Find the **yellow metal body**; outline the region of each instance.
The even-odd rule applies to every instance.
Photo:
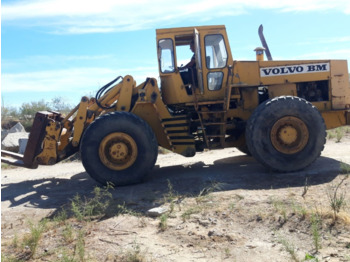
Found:
[[[338,60],[267,61],[263,61],[263,53],[257,54],[257,61],[235,61],[232,56],[225,26],[203,26],[169,29],[157,29],[156,34],[160,80],[160,87],[155,78],[149,78],[138,86],[131,75],[125,76],[97,101],[83,97],[79,105],[61,122],[50,122],[46,129],[42,152],[36,158],[42,164],[51,164],[67,157],[78,150],[84,131],[95,119],[104,114],[115,111],[123,111],[133,113],[147,122],[154,132],[159,145],[163,147],[185,156],[192,156],[198,151],[204,148],[241,147],[245,145],[244,134],[245,123],[262,101],[281,96],[300,96],[311,102],[321,113],[328,129],[350,124],[350,91],[348,70],[346,61]],[[104,164],[114,170],[122,170],[132,165],[137,155],[137,148],[132,138],[123,133],[113,133],[104,139],[101,145],[99,155]],[[307,127],[296,118],[280,119],[272,129],[272,143],[281,153],[292,154],[302,149],[307,141]],[[192,82],[186,83],[177,55],[177,47],[195,45],[195,56],[196,64],[192,76]]]
[[[233,88],[239,89],[238,96],[232,98],[237,100],[238,107],[229,110],[228,115],[232,117],[237,117],[243,119],[249,118],[250,114],[244,111],[252,112],[259,105],[258,92],[258,87],[267,87],[269,98],[277,97],[283,95],[299,96],[297,88],[301,83],[325,82],[328,94],[323,96],[328,98],[321,101],[311,101],[320,111],[324,117],[327,128],[332,128],[346,124],[346,112],[350,107],[350,93],[349,78],[347,64],[346,60],[313,60],[291,61],[263,61],[263,57],[260,52],[257,61],[234,61],[230,51],[230,47],[226,31],[224,26],[206,26],[202,27],[196,27],[201,42],[200,49],[203,76],[203,93],[199,88],[195,90],[196,99],[199,103],[203,104],[221,100],[225,97],[226,86]],[[162,72],[160,67],[161,88],[164,100],[166,104],[179,104],[184,103],[191,104],[194,100],[193,94],[188,94],[180,76],[178,67],[172,73]],[[207,35],[219,34],[223,37],[227,53],[226,66],[223,68],[212,70],[205,66],[207,54],[204,45]],[[163,29],[157,30],[157,41],[159,50],[159,42],[163,39],[171,39],[175,44],[177,37],[193,36],[194,27],[187,28]],[[223,77],[222,88],[214,91],[208,90],[208,80],[207,75],[211,72],[223,72]],[[233,78],[227,77],[229,67],[233,68]],[[174,65],[177,66],[176,55],[175,51],[174,58]],[[237,110],[239,108],[244,110]]]
[[[46,133],[45,138],[43,142],[43,149],[41,153],[36,157],[36,161],[40,164],[52,165],[56,163],[57,159],[58,151],[58,142],[62,128],[61,130],[61,124],[58,122],[51,121],[47,124],[46,129]]]

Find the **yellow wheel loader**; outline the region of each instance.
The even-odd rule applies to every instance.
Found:
[[[350,124],[350,90],[347,60],[321,60],[273,61],[260,27],[259,32],[264,48],[256,48],[256,61],[235,61],[232,56],[225,26],[202,26],[156,30],[157,47],[160,82],[153,78],[148,78],[138,86],[132,76],[118,77],[101,88],[94,98],[83,97],[74,110],[65,117],[56,112],[37,112],[24,156],[2,150],[2,161],[35,169],[39,165],[52,165],[80,151],[82,163],[91,177],[103,184],[110,182],[117,186],[140,182],[156,163],[159,145],[188,158],[205,149],[215,149],[233,147],[253,156],[256,160],[268,168],[280,172],[293,172],[307,167],[317,159],[324,147],[327,129]],[[269,60],[264,61],[264,49]],[[191,56],[194,62],[183,65],[191,60]]]

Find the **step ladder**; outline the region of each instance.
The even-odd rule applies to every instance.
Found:
[[[199,119],[201,130],[201,134],[205,143],[205,144],[208,149],[217,148],[225,148],[225,141],[227,126],[227,114],[230,106],[230,102],[233,100],[239,101],[241,97],[238,88],[231,84],[233,74],[231,65],[229,67],[227,80],[227,84],[225,87],[225,92],[223,100],[203,102],[199,102],[197,97],[196,92],[193,92],[194,103],[194,107]],[[202,110],[201,105],[212,105],[214,104],[221,105],[212,110]],[[207,121],[203,118],[205,114],[209,115],[209,119],[214,119],[214,121]]]

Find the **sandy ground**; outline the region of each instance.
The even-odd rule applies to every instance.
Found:
[[[145,261],[302,261],[306,254],[312,254],[321,261],[350,261],[349,206],[342,211],[344,219],[335,223],[328,222],[326,214],[320,229],[322,234],[320,251],[316,252],[311,231],[310,220],[304,218],[292,207],[303,207],[307,210],[308,217],[315,210],[323,214],[330,213],[327,207],[327,192],[345,177],[339,172],[341,162],[350,164],[350,137],[349,133],[338,143],[329,140],[320,158],[308,168],[300,172],[282,174],[269,172],[251,157],[244,155],[234,148],[198,153],[194,158],[186,158],[171,153],[159,156],[155,167],[143,184],[114,188],[113,197],[140,215],[119,215],[90,224],[85,240],[85,245],[87,261],[122,261],[121,255],[131,251],[138,252]],[[89,197],[97,183],[89,177],[79,161],[48,166],[42,166],[34,170],[19,168],[1,171],[1,202],[2,250],[6,251],[14,237],[28,232],[28,221],[38,221],[43,218],[54,214],[77,194]],[[169,181],[177,198],[173,211],[167,219],[167,226],[165,230],[159,229],[160,219],[148,217],[145,211],[164,204],[165,198],[169,193]],[[52,233],[48,233],[43,237],[40,250],[55,249],[52,241],[56,241]],[[43,260],[50,261],[60,260],[60,253],[55,250]],[[341,192],[348,192],[350,188],[350,181],[346,180],[342,185]]]

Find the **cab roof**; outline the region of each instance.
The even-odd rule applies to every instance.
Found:
[[[195,28],[196,29],[200,32],[203,31],[211,31],[226,30],[225,26],[223,25],[213,25],[211,26],[196,26],[186,27],[172,28],[156,29],[156,35],[171,34],[175,35],[188,34],[193,34]]]

